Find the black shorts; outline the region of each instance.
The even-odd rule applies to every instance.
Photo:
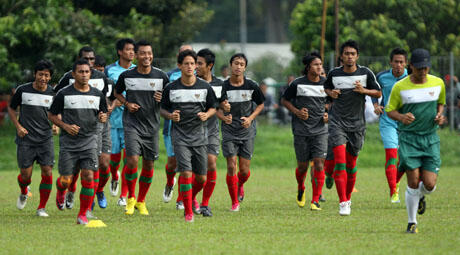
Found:
[[[59,155],[59,163],[58,167],[59,169],[59,174],[63,176],[67,176],[72,175],[76,173],[81,169],[86,169],[94,171],[98,171],[98,160],[97,149],[97,148],[80,151],[76,151],[60,150]]]
[[[28,168],[33,165],[34,161],[41,165],[46,166],[53,166],[55,162],[54,159],[54,144],[53,139],[49,139],[47,142],[39,145],[25,145],[23,144],[17,145],[17,157],[18,167],[22,169]]]
[[[296,156],[297,162],[307,162],[315,158],[326,158],[327,150],[328,134],[320,134],[322,135],[310,136],[300,136],[294,135],[294,145]]]
[[[222,148],[223,156],[227,158],[228,157],[239,156],[250,160],[252,158],[254,147],[254,138],[250,138],[252,139],[242,140],[223,140],[222,143]]]
[[[102,123],[98,124],[98,129],[102,128],[102,130],[98,130],[99,132],[97,138],[97,144],[98,146],[97,151],[99,156],[103,153],[110,154],[111,152],[111,129],[109,121],[105,122],[107,123]]]
[[[125,144],[126,152],[127,156],[142,156],[146,160],[157,160],[159,157],[159,141],[158,132],[153,132],[153,136],[141,136],[136,132],[129,131],[125,130],[124,132],[125,138]]]
[[[207,150],[206,145],[198,146],[190,146],[180,145],[174,144],[174,151],[176,159],[177,165],[177,172],[191,171],[198,175],[207,175]]]
[[[349,132],[351,131],[346,131],[339,127],[335,126],[329,126],[329,135],[328,142],[333,148],[342,144],[346,144],[346,149],[352,156],[357,156],[362,148],[364,142],[365,136],[365,130],[357,131]]]

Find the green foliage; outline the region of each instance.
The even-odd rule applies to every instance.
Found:
[[[267,53],[251,63],[248,67],[248,70],[251,74],[251,78],[260,83],[264,79],[270,77],[278,81],[282,81],[285,79],[283,71],[284,67],[279,61],[278,55],[271,53]]]

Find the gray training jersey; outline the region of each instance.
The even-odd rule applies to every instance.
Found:
[[[73,136],[62,130],[60,136],[60,148],[70,151],[80,151],[97,148],[97,123],[99,122],[98,115],[100,111],[107,112],[107,106],[105,97],[100,90],[97,89],[90,86],[90,90],[87,92],[83,92],[76,90],[73,84],[60,90],[56,95],[51,106],[50,111],[53,115],[61,114],[63,122],[70,125],[74,124],[80,127],[78,134]]]
[[[48,85],[45,91],[39,91],[33,88],[33,83],[31,82],[17,87],[16,92],[13,96],[10,103],[10,107],[15,110],[20,106],[19,118],[19,122],[29,133],[22,138],[16,135],[16,144],[20,145],[38,145],[46,143],[52,136],[51,126],[47,114],[48,110],[51,105],[53,97],[53,92],[52,87]]]
[[[180,122],[172,122],[171,134],[171,138],[174,145],[195,146],[199,146],[206,145],[208,140],[207,124],[200,119],[197,114],[200,112],[206,112],[208,109],[217,107],[217,100],[213,90],[208,83],[201,79],[197,78],[195,84],[191,86],[187,86],[183,85],[180,79],[168,84],[163,93],[161,105],[162,109],[167,109],[174,113],[175,109],[180,111]]]
[[[114,90],[119,94],[126,91],[126,100],[130,103],[135,103],[139,105],[141,109],[131,114],[126,106],[123,113],[123,127],[126,132],[136,132],[141,136],[152,137],[160,129],[160,116],[159,112],[160,108],[160,103],[155,101],[154,97],[155,91],[162,91],[165,86],[169,81],[167,75],[160,69],[152,67],[149,74],[140,74],[136,68],[121,73]]]
[[[380,86],[376,80],[374,73],[370,69],[358,65],[356,71],[352,73],[343,72],[343,66],[334,69],[330,71],[324,84],[324,89],[338,89],[342,92],[337,99],[333,99],[332,107],[329,113],[329,125],[338,127],[346,131],[354,132],[355,131],[361,131],[365,129],[365,119],[364,115],[365,105],[365,95],[353,91],[355,87],[355,82],[359,80],[363,87],[367,89],[380,90]]]
[[[241,117],[247,117],[252,114],[257,106],[264,103],[265,98],[257,83],[245,77],[243,85],[237,87],[230,84],[229,79],[225,80],[223,85],[220,103],[227,99],[231,106],[230,114],[232,115],[232,121],[229,125],[222,122],[221,127],[223,140],[247,140],[255,137],[256,133],[256,122],[254,119],[249,127],[250,128],[244,128],[241,123],[242,123]]]
[[[109,97],[111,93],[112,88],[105,74],[95,69],[91,69],[91,74],[89,82],[88,82],[90,86],[98,89],[107,97]],[[74,83],[75,81],[72,75],[72,71],[68,71],[70,72],[65,73],[61,79],[59,81],[58,85],[54,88],[54,92],[56,93],[63,88]]]
[[[213,115],[212,117],[207,120],[208,137],[209,136],[214,136],[219,137],[219,123],[218,119],[216,115]],[[212,76],[212,80],[210,84],[218,101],[221,97],[221,96],[223,81],[218,78],[214,76]]]
[[[320,82],[313,82],[308,79],[307,76],[302,76],[291,82],[291,83],[282,96],[285,100],[290,101],[297,109],[307,108],[309,116],[307,120],[299,119],[294,113],[292,117],[292,130],[294,135],[305,136],[313,136],[327,133],[327,127],[324,122],[323,117],[325,111],[326,95],[323,85],[326,79],[320,76]]]

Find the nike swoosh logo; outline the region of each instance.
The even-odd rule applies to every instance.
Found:
[[[75,102],[71,102],[72,105],[77,103]]]
[[[29,102],[30,102],[33,100],[31,99],[26,100]]]

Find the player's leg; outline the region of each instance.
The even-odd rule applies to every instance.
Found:
[[[192,182],[192,208],[193,212],[197,214],[201,214],[200,206],[196,199],[196,195],[202,190],[204,186],[206,181],[207,173],[208,159],[207,146],[195,146],[190,148],[193,154],[192,161],[192,167],[194,175]]]
[[[40,195],[40,200],[39,205],[37,209],[37,215],[43,217],[49,217],[45,210],[46,205],[50,195],[52,187],[52,170],[54,163],[54,144],[51,138],[48,143],[40,147],[40,152],[38,154],[37,163],[39,163],[41,168],[41,180],[39,189]]]
[[[347,182],[347,186],[346,191],[347,201],[349,202],[349,206],[351,206],[351,195],[354,190],[356,180],[357,172],[356,162],[357,162],[358,155],[363,146],[365,135],[365,130],[361,130],[363,131],[347,132],[348,142],[346,148],[346,162]]]
[[[324,170],[326,177],[325,184],[326,182],[326,188],[331,189],[334,183],[333,175],[335,164],[333,155],[332,144],[333,143],[328,140],[327,152],[326,159],[324,165]]]
[[[78,178],[79,172],[77,168],[78,156],[77,154],[72,152],[60,149],[59,154],[59,158],[58,167],[60,176],[56,179],[56,204],[59,210],[63,210],[66,205],[66,197],[67,189],[71,187],[71,183]],[[72,200],[72,207],[73,205],[73,198]]]
[[[137,201],[134,208],[138,209],[141,215],[149,215],[146,205],[145,200],[147,194],[153,179],[154,169],[154,161],[152,160],[148,160],[143,157],[142,164],[142,170],[139,179],[139,189],[138,194]]]
[[[422,195],[419,188],[420,178],[420,172],[418,168],[410,170],[406,170],[407,182],[407,188],[405,194],[405,198],[406,206],[408,217],[408,226],[406,231],[409,233],[417,233],[417,222],[416,218],[419,202]]]
[[[222,140],[222,148],[223,156],[226,158],[227,168],[226,182],[231,200],[232,206],[230,211],[239,211],[238,191],[237,162],[237,152],[236,145],[234,141],[228,140]]]
[[[107,206],[107,201],[106,199],[103,191],[106,184],[110,176],[110,171],[109,167],[110,163],[110,154],[103,151],[99,157],[99,182],[97,187],[95,187],[99,207],[102,208],[106,208]]]
[[[244,200],[244,184],[246,183],[250,176],[250,164],[254,148],[254,138],[246,140],[244,140],[238,147],[238,152],[237,152],[239,164],[238,181],[238,199],[240,202]]]
[[[176,172],[176,160],[170,134],[171,130],[171,120],[165,120],[166,123],[164,128],[167,128],[167,134],[164,134],[163,137],[168,159],[167,158],[167,163],[165,167],[165,172],[167,180],[163,194],[163,201],[166,203],[171,201],[173,195],[173,191],[176,180],[175,176]],[[177,202],[178,202],[183,200],[178,198]]]
[[[127,215],[131,215],[134,213],[134,209],[136,202],[136,197],[135,193],[138,176],[138,166],[139,156],[142,152],[141,146],[141,142],[140,138],[137,133],[133,132],[125,132],[125,136],[126,154],[127,154],[126,161],[125,170],[124,168],[126,182],[128,190],[128,198],[126,207],[125,212]]]
[[[77,224],[80,224],[84,225],[88,224],[87,213],[88,210],[90,210],[93,194],[94,196],[94,178],[93,180],[94,172],[95,170],[88,169],[82,168],[81,171],[81,185],[82,185],[80,193],[80,209],[77,218]]]
[[[325,180],[324,165],[325,158],[322,158],[316,157],[314,158],[313,159],[313,165],[312,172],[313,170],[312,187],[312,197],[310,209],[315,211],[320,210],[321,210],[319,203],[320,196],[322,193],[322,189]]]
[[[192,158],[193,154],[190,147],[181,145],[174,144],[174,150],[177,162],[177,171],[180,172],[179,192],[182,193],[185,221],[188,222],[193,222],[192,197],[192,184],[193,178],[192,169],[193,167],[192,162]]]
[[[208,163],[207,168],[207,172],[206,181],[204,185],[203,192],[202,200],[200,208],[201,214],[206,217],[211,217],[212,215],[211,209],[209,206],[209,201],[213,193],[216,184],[217,176],[217,165],[216,163],[217,159],[217,155],[212,153],[210,153],[210,149],[208,144],[208,150],[207,159]],[[217,146],[216,145],[218,151],[218,144]]]
[[[28,187],[31,182],[32,170],[36,155],[35,156],[36,151],[31,146],[23,145],[17,145],[17,161],[20,171],[20,172],[17,178],[18,183],[20,190],[20,194],[17,201],[17,208],[21,210],[24,208],[27,202],[28,194]]]
[[[399,203],[399,191],[397,188],[397,177],[398,173],[396,165],[397,165],[397,157],[398,137],[397,130],[393,123],[389,123],[381,119],[379,124],[380,128],[380,132],[383,143],[385,150],[385,173],[390,191],[390,197],[392,203]]]
[[[120,184],[119,182],[120,174],[119,170],[122,153],[121,137],[119,133],[120,129],[116,128],[111,128],[110,132],[111,142],[111,143],[110,166],[109,166],[112,177],[111,183],[110,186],[110,192],[112,196],[116,196],[118,193],[119,188]]]
[[[304,207],[306,202],[305,185],[305,180],[308,169],[308,159],[306,137],[302,136],[298,136],[294,135],[294,141],[293,139],[297,163],[297,167],[295,171],[295,174],[298,186],[297,189],[297,196],[296,200],[299,207]]]

